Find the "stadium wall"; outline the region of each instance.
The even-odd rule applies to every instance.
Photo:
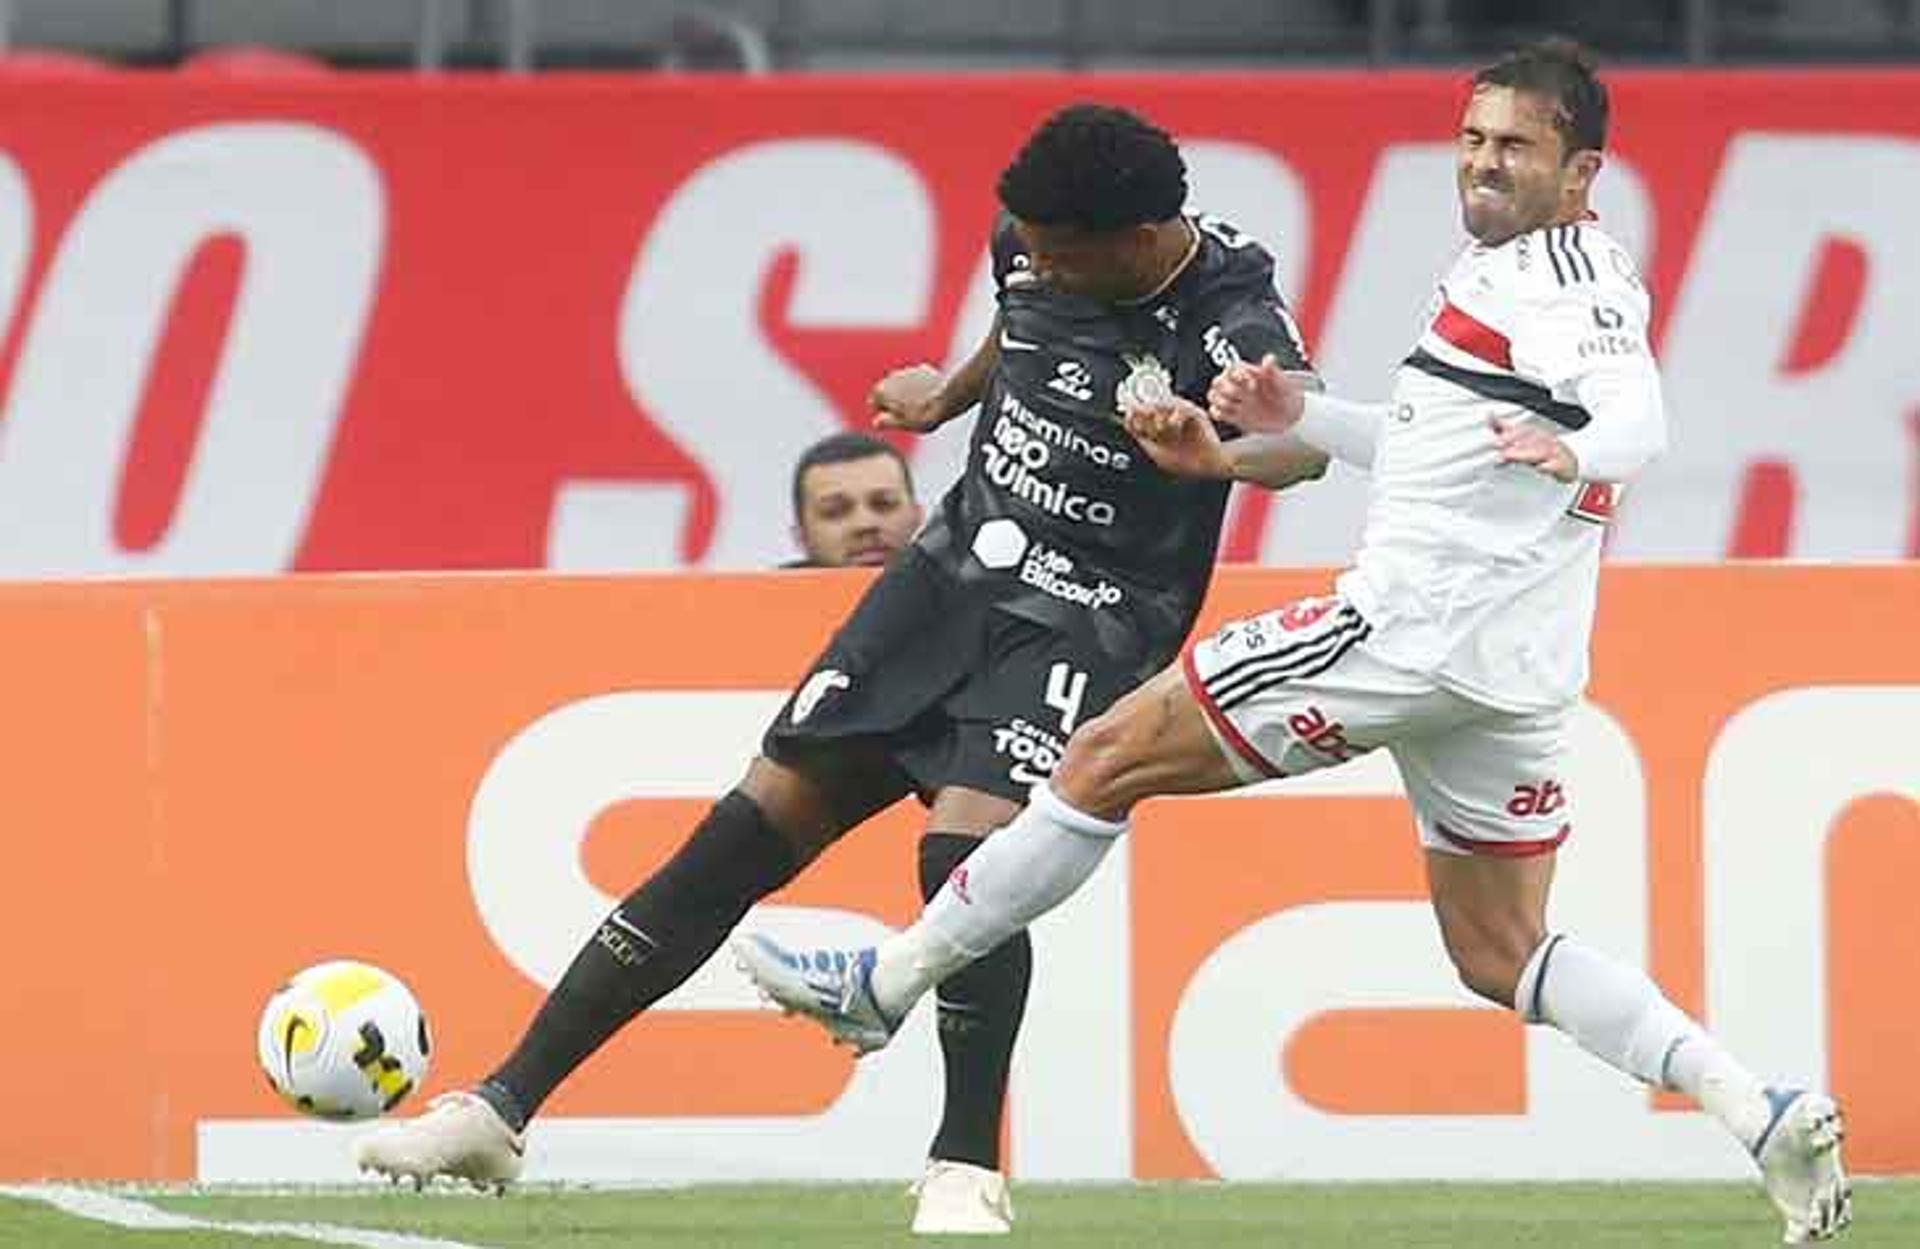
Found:
[[[438,1039],[428,1093],[476,1076],[507,1048],[580,939],[738,772],[765,720],[866,582],[858,572],[737,575],[330,577],[0,585],[0,674],[8,725],[0,809],[10,885],[0,931],[8,957],[0,1069],[10,1072],[0,1178],[347,1179],[349,1128],[299,1121],[268,1090],[252,1054],[257,1011],[287,973],[325,957],[359,957],[393,968],[419,992]],[[1379,758],[1232,797],[1155,801],[1085,892],[1039,930],[1037,979],[1011,1097],[1011,1166],[1025,1178],[1732,1176],[1749,1164],[1699,1113],[1629,1087],[1551,1034],[1474,1003],[1452,978],[1422,897],[1421,859],[1390,766]],[[1606,573],[1592,699],[1577,716],[1573,836],[1565,850],[1554,920],[1645,966],[1763,1071],[1830,1083],[1849,1105],[1851,1162],[1868,1173],[1920,1172],[1920,1092],[1904,1064],[1920,1040],[1920,918],[1910,896],[1920,870],[1919,567],[1618,567]],[[534,1176],[607,1180],[914,1175],[936,1110],[937,1066],[925,1011],[891,1050],[856,1067],[812,1028],[766,1011],[723,956],[582,1070],[535,1129]],[[855,834],[747,922],[774,930],[808,921],[852,940],[912,914],[915,808],[906,803]],[[1325,572],[1227,569],[1216,582],[1207,623],[1326,588]]]
[[[1272,246],[1319,361],[1340,388],[1377,396],[1413,336],[1439,266],[1459,242],[1447,146],[1463,93],[1458,76],[1418,72],[1218,76],[794,78],[311,75],[228,79],[106,73],[0,79],[0,384],[0,576],[268,574],[290,570],[752,568],[788,555],[785,474],[806,443],[860,417],[868,384],[895,363],[960,358],[984,335],[992,309],[984,252],[997,170],[1044,111],[1089,95],[1142,107],[1187,142],[1197,206],[1230,217]],[[1653,291],[1677,441],[1623,508],[1616,558],[1898,560],[1920,553],[1920,230],[1920,73],[1905,71],[1618,72],[1614,156],[1598,190],[1603,223],[1639,254]],[[1315,567],[1345,558],[1360,512],[1358,479],[1341,476],[1280,502],[1248,494],[1230,516],[1227,558]],[[936,490],[959,469],[965,434],[952,429],[912,448],[921,476]]]

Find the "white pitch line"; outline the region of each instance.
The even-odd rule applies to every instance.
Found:
[[[364,1249],[485,1249],[465,1242],[395,1232],[312,1223],[245,1222],[205,1219],[167,1211],[133,1199],[91,1189],[60,1185],[0,1186],[0,1195],[46,1203],[70,1215],[133,1230],[146,1231],[200,1229],[257,1237],[281,1236]]]

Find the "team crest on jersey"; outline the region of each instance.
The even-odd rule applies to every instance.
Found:
[[[1126,354],[1122,358],[1129,371],[1116,386],[1115,397],[1116,410],[1123,414],[1133,408],[1154,406],[1170,402],[1174,396],[1171,372],[1158,358],[1150,354],[1136,355]]]

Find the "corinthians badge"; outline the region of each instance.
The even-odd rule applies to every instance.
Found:
[[[1115,399],[1116,410],[1122,417],[1131,409],[1157,406],[1171,401],[1175,396],[1170,371],[1157,357],[1150,355],[1126,355],[1122,357],[1130,370],[1116,386]]]

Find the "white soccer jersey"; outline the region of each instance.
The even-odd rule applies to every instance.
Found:
[[[1431,320],[1397,375],[1392,405],[1380,425],[1368,514],[1360,550],[1338,587],[1373,626],[1368,648],[1388,663],[1425,674],[1475,701],[1518,712],[1566,704],[1584,688],[1603,534],[1619,487],[1617,483],[1665,443],[1658,379],[1647,338],[1649,297],[1627,252],[1590,222],[1534,230],[1497,246],[1470,246],[1440,283]],[[1563,484],[1532,468],[1499,462],[1490,421],[1495,417],[1546,422],[1574,449],[1591,481]]]

